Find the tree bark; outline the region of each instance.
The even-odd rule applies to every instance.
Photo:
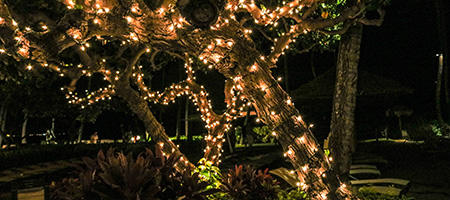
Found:
[[[353,26],[343,35],[340,43],[336,68],[336,78],[331,117],[331,121],[329,138],[330,154],[335,160],[332,164],[334,169],[338,172],[341,179],[347,181],[351,162],[351,156],[355,149],[355,133],[354,112],[356,104],[357,80],[357,71],[360,54],[360,48],[363,25],[358,23]]]

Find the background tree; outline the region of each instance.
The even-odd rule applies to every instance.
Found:
[[[378,9],[379,16],[375,19],[371,20],[367,19],[361,20],[350,26],[346,32],[342,35],[338,51],[338,57],[336,65],[336,80],[333,98],[330,129],[329,139],[330,151],[330,155],[335,158],[335,162],[333,162],[333,166],[338,172],[342,180],[348,181],[348,175],[350,168],[352,156],[351,156],[355,151],[356,146],[355,135],[355,122],[354,115],[356,104],[357,81],[358,73],[358,67],[361,43],[363,24],[380,26],[384,18],[384,11],[378,6],[374,6],[368,10]],[[384,4],[388,2],[381,2]],[[341,31],[346,28],[340,30]]]

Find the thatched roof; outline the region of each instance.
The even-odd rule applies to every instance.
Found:
[[[388,95],[409,94],[413,92],[413,89],[398,82],[390,79],[375,75],[365,71],[359,70],[358,74],[357,89],[357,96],[374,95]],[[295,100],[302,99],[332,98],[333,96],[335,84],[335,69],[331,69],[324,73],[320,75],[311,81],[290,92],[291,97]]]

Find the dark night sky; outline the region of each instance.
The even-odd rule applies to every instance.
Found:
[[[438,59],[436,55],[439,51],[440,41],[439,43],[437,20],[434,3],[425,3],[425,1],[411,1],[395,1],[388,7],[384,23],[381,27],[370,27],[366,26],[364,29],[361,51],[360,69],[366,70],[373,73],[391,78],[415,89],[415,97],[417,102],[408,102],[411,103],[419,103],[424,106],[431,107],[433,102],[435,87],[435,83],[437,75]],[[448,2],[446,1],[448,9]]]

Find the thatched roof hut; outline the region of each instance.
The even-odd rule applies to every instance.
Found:
[[[363,70],[359,70],[358,74],[357,89],[357,96],[387,95],[386,96],[405,94],[409,94],[413,93],[413,89],[398,82],[387,78],[372,74]],[[311,81],[290,92],[291,97],[295,100],[318,99],[325,99],[332,98],[334,90],[335,84],[335,69],[333,68],[322,74],[317,77]]]

